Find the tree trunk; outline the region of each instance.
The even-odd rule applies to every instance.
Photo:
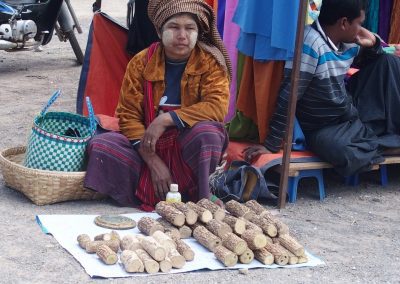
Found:
[[[156,206],[156,212],[165,219],[169,222],[176,226],[183,226],[185,222],[185,217],[184,213],[183,213],[174,207],[170,205],[164,201],[160,201]]]
[[[185,204],[181,202],[173,202],[175,203],[171,203],[171,205],[183,213],[184,213],[185,217],[186,224],[190,225],[196,223],[197,219],[198,219],[198,215],[195,211]]]
[[[212,213],[208,210],[192,202],[187,202],[187,205],[198,214],[199,220],[204,223],[208,223],[213,217]]]
[[[241,235],[246,229],[246,222],[244,219],[233,217],[235,216],[230,215],[226,215],[224,219],[223,218],[223,222],[227,223],[230,226],[234,233]]]
[[[265,265],[270,265],[274,263],[274,258],[273,254],[269,252],[266,248],[261,248],[263,249],[255,250],[254,252],[255,258],[259,261]]]
[[[246,219],[250,218],[249,217],[249,213],[250,215],[252,212],[250,209],[236,201],[232,200],[226,203],[226,210],[234,216],[237,217],[242,217]]]
[[[136,253],[135,251],[129,250],[124,250],[121,254],[120,258],[125,270],[130,273],[144,272],[144,264]]]
[[[245,240],[249,248],[253,250],[260,249],[266,246],[267,242],[267,239],[265,235],[255,230],[246,230],[241,236],[242,239]]]
[[[209,200],[209,199],[203,198],[196,204],[208,210],[213,214],[213,218],[222,222],[225,216],[225,210],[223,209],[219,206]]]
[[[154,219],[149,217],[142,217],[138,222],[138,227],[139,231],[146,235],[150,236],[156,231],[160,231],[164,232],[164,227],[158,222]]]
[[[198,242],[209,250],[213,252],[215,248],[219,245],[221,245],[221,239],[213,234],[209,231],[203,226],[197,226],[193,231],[193,236]]]
[[[232,233],[227,233],[222,240],[222,244],[228,249],[239,255],[243,254],[248,247],[246,242],[242,239],[236,235]]]
[[[111,248],[104,244],[103,244],[99,246],[98,247],[96,253],[101,260],[106,264],[108,265],[112,265],[116,263],[118,261],[118,257],[116,253]]]
[[[220,245],[215,248],[215,252],[214,253],[217,259],[220,261],[227,267],[235,266],[236,265],[238,260],[238,256],[233,252],[221,245]]]
[[[135,252],[141,260],[143,262],[145,271],[150,274],[156,273],[159,271],[160,267],[158,262],[153,259],[152,258],[145,250],[141,249],[137,249]]]
[[[221,238],[223,238],[224,235],[228,233],[232,233],[232,231],[231,227],[227,224],[223,222],[219,221],[215,219],[211,219],[206,225],[206,228],[210,231],[215,235]]]

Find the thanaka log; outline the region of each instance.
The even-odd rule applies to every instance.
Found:
[[[226,203],[226,210],[232,215],[236,217],[242,217],[246,219],[248,219],[250,215],[252,212],[250,209],[236,201],[232,200]]]
[[[235,216],[230,215],[226,215],[222,222],[224,222],[230,226],[234,233],[241,235],[246,229],[246,222],[244,219],[233,217]]]
[[[221,238],[223,238],[224,235],[228,233],[232,233],[232,231],[231,227],[227,224],[221,221],[215,219],[211,219],[206,225],[206,228],[215,235]]]
[[[227,267],[231,267],[237,264],[238,258],[237,254],[236,254],[228,249],[221,245],[215,248],[215,252],[214,253],[217,259],[221,262]]]
[[[79,245],[82,249],[86,249],[87,244],[90,242],[91,242],[91,240],[89,236],[90,235],[84,234],[80,234],[79,236],[78,234],[77,240]]]
[[[185,204],[181,202],[173,202],[175,203],[170,203],[171,205],[183,213],[184,213],[185,217],[185,220],[186,224],[191,225],[197,222],[198,216],[198,215],[195,211]]]
[[[106,264],[108,265],[112,265],[116,263],[118,261],[118,257],[116,253],[111,248],[104,244],[103,244],[99,246],[98,247],[96,253],[101,260]]]
[[[275,237],[277,234],[277,229],[274,224],[270,222],[266,219],[265,218],[261,218],[258,216],[253,212],[250,212],[252,213],[248,215],[248,220],[250,221],[261,228],[265,234],[266,234],[271,237]]]
[[[151,236],[147,236],[145,237],[139,238],[140,243],[143,248],[154,260],[159,261],[164,260],[166,256],[166,252],[165,248],[152,237]]]
[[[155,208],[157,213],[165,219],[172,224],[176,226],[183,226],[185,222],[185,214],[171,205],[164,201],[160,201],[156,206]]]
[[[138,227],[139,231],[146,235],[150,236],[156,231],[160,231],[164,232],[164,227],[158,222],[154,219],[149,217],[142,217],[138,222]]]
[[[261,228],[255,224],[247,220],[242,218],[242,220],[245,220],[246,224],[246,230],[253,230],[257,231],[261,233],[263,233],[263,232],[262,228]]]
[[[134,236],[132,235],[126,235],[122,238],[121,242],[120,247],[121,245],[121,250],[123,251],[127,250],[134,251],[137,249],[142,249],[142,247],[139,240]]]
[[[221,245],[221,239],[213,234],[209,231],[203,226],[197,226],[193,231],[193,236],[198,242],[209,250],[213,252],[214,250],[217,246]]]
[[[108,241],[92,241],[86,244],[86,252],[89,253],[96,253],[99,246],[104,244],[106,245],[116,253],[119,251],[120,246],[120,242],[116,240],[112,240]]]
[[[293,253],[282,246],[280,245],[281,248],[286,251],[287,254],[289,258],[288,263],[289,265],[293,265],[298,263],[298,261],[299,257],[295,256]]]
[[[266,248],[260,248],[262,249],[254,250],[254,255],[257,260],[266,265],[270,265],[274,263],[274,258],[273,254],[269,252]]]
[[[172,268],[172,264],[170,260],[167,258],[159,262],[160,270],[161,272],[166,273],[170,272]]]
[[[145,271],[150,274],[152,274],[158,272],[160,268],[159,265],[159,263],[152,258],[145,250],[142,249],[138,249],[135,251],[136,253],[143,263]]]
[[[126,272],[133,273],[144,272],[144,264],[136,253],[135,251],[129,250],[123,250],[120,257],[122,263]]]
[[[185,265],[186,261],[186,259],[175,249],[171,249],[168,254],[167,258],[171,261],[172,267],[175,268],[179,269],[183,267]]]
[[[176,244],[176,250],[184,257],[186,261],[192,261],[194,258],[195,254],[191,247],[182,240],[177,238],[173,238]]]
[[[247,249],[246,249],[244,253],[239,256],[239,261],[244,264],[248,264],[252,262],[254,258],[254,254],[252,250],[249,248]]]
[[[298,243],[298,242],[296,239],[289,235],[280,235],[278,239],[280,244],[295,255],[299,257],[304,255],[305,253],[304,247]]]
[[[308,261],[308,257],[305,255],[298,257],[298,264],[307,263]]]
[[[171,249],[176,249],[176,245],[174,240],[170,237],[164,233],[160,231],[157,231],[151,236],[167,250],[167,254]]]
[[[222,245],[226,247],[228,249],[239,255],[243,254],[248,247],[246,241],[245,241],[236,235],[232,233],[227,233],[222,240]]]
[[[274,256],[274,262],[279,265],[287,265],[289,260],[289,257],[285,250],[282,250],[279,244],[274,244],[266,243],[268,244],[264,247]]]
[[[181,238],[181,236],[178,228],[173,225],[161,217],[155,220],[160,223],[164,228],[164,232],[172,234],[174,237]]]
[[[197,206],[198,205],[208,210],[212,213],[214,219],[221,221],[224,219],[226,214],[224,209],[222,209],[222,208],[211,201],[208,199],[204,198],[197,202]]]
[[[254,250],[264,248],[267,243],[267,239],[265,235],[255,230],[246,230],[241,236],[241,237],[247,244],[250,249]]]
[[[213,217],[212,213],[208,210],[192,202],[187,202],[187,206],[193,210],[198,214],[198,220],[204,223],[208,223]]]

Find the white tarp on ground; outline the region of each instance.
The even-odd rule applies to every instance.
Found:
[[[147,276],[150,274],[140,273],[133,274],[125,272],[120,262],[115,265],[104,265],[98,258],[96,254],[89,254],[80,248],[76,240],[78,235],[83,233],[87,234],[93,239],[96,235],[111,231],[94,224],[94,218],[98,215],[38,215],[36,218],[44,233],[52,235],[67,251],[73,255],[91,277],[103,277],[107,278],[120,277]],[[234,267],[226,268],[215,258],[213,254],[200,245],[195,239],[187,239],[184,241],[188,243],[195,253],[195,258],[192,262],[187,262],[182,269],[172,269],[170,273],[180,273],[204,269],[215,270],[225,269],[256,268],[276,268],[281,267],[286,268],[309,267],[324,265],[323,261],[307,252],[309,260],[307,263],[301,264],[284,266],[272,265],[267,266],[255,260],[249,264],[238,264]],[[137,222],[141,217],[146,216],[156,218],[160,217],[155,213],[135,213],[123,215],[133,219]],[[127,230],[117,230],[122,237],[127,234],[139,234],[138,228]]]

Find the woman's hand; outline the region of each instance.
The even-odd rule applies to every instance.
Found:
[[[164,133],[168,126],[169,126],[173,125],[173,121],[171,116],[168,112],[163,114],[159,115],[149,126],[145,131],[144,135],[141,140],[141,146],[144,152],[149,153],[155,153],[156,144],[161,135]]]
[[[152,182],[155,194],[160,200],[165,200],[166,195],[169,191],[169,187],[172,182],[171,174],[168,168],[158,155],[154,153],[149,153],[145,152],[140,145],[139,153],[146,164],[150,170]]]
[[[359,32],[356,38],[356,43],[361,46],[364,47],[372,47],[374,46],[376,42],[376,38],[374,34],[368,30],[362,27],[361,27]]]
[[[244,149],[242,153],[245,161],[250,163],[255,159],[259,157],[260,155],[265,154],[271,153],[270,151],[266,149],[263,145],[254,145]]]

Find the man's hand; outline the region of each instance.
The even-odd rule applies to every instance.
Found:
[[[151,177],[153,186],[155,192],[155,196],[161,200],[165,200],[166,195],[169,191],[170,184],[172,183],[172,180],[170,172],[168,168],[158,155],[154,153],[149,153],[145,152],[140,145],[139,153],[145,162],[149,169],[151,173]]]
[[[145,153],[155,153],[156,144],[161,135],[164,133],[168,126],[172,126],[173,125],[173,121],[170,114],[166,113],[159,115],[149,126],[145,131],[144,135],[141,140],[141,147]]]
[[[253,145],[255,146],[251,146],[244,149],[242,153],[244,157],[245,161],[249,162],[250,163],[255,159],[259,157],[260,155],[265,154],[271,153],[270,151],[266,149],[263,145]]]
[[[376,38],[375,35],[368,30],[362,27],[361,28],[356,38],[356,43],[361,46],[364,47],[372,47],[374,46],[376,42]]]

